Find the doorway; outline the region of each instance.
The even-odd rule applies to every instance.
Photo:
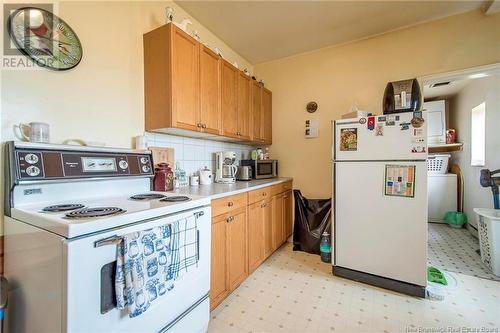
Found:
[[[427,113],[429,154],[428,167],[429,210],[428,237],[428,264],[439,269],[493,280],[500,281],[500,274],[495,274],[491,267],[492,253],[491,245],[483,240],[481,247],[478,230],[482,230],[478,224],[479,218],[474,209],[479,208],[493,209],[493,198],[491,188],[481,186],[480,181],[481,169],[495,170],[500,169],[500,99],[500,63],[476,68],[424,77],[420,79],[423,87],[424,107]]]

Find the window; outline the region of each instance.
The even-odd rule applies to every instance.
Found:
[[[479,105],[473,108],[471,114],[471,166],[485,166],[485,101]]]

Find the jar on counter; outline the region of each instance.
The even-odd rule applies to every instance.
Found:
[[[154,182],[154,191],[172,191],[174,187],[174,174],[171,168],[168,163],[159,163],[155,169]]]

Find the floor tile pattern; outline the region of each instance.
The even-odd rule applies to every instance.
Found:
[[[498,282],[455,273],[450,273],[456,283],[446,288],[444,292],[445,297],[443,301],[435,301],[410,297],[356,282],[332,276],[330,265],[321,262],[319,256],[293,251],[288,243],[274,254],[252,274],[225,300],[211,313],[209,332],[382,332],[417,332],[423,328],[435,329],[464,326],[498,331],[500,324],[500,283]]]
[[[465,274],[488,279],[500,281],[500,277],[495,276],[487,266],[482,263],[480,255],[476,252],[479,248],[479,243],[478,239],[472,236],[466,228],[458,229],[452,228],[445,224],[435,223],[428,223],[428,261],[430,265],[443,270]]]

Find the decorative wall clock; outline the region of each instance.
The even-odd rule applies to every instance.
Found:
[[[66,22],[50,12],[43,9],[32,7],[25,7],[16,10],[9,16],[8,25],[8,31],[11,38],[18,49],[25,55],[41,66],[56,70],[67,70],[75,67],[81,61],[83,52],[82,47],[77,35]]]

